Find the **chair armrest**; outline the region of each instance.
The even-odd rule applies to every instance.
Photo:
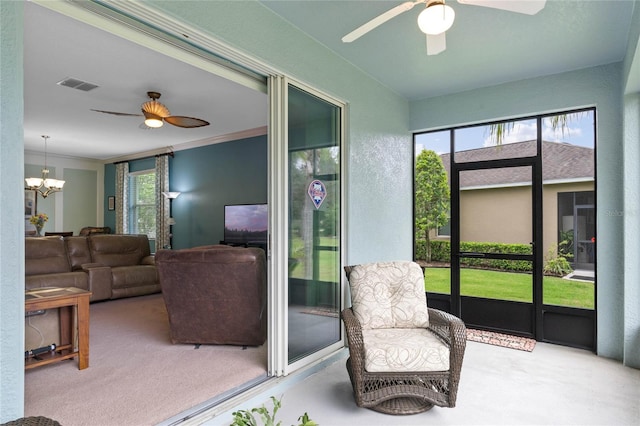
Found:
[[[350,307],[341,311],[341,316],[345,326],[351,359],[352,366],[353,370],[364,371],[364,346],[361,325]]]
[[[466,346],[466,327],[464,323],[460,318],[445,312],[432,308],[428,308],[429,312],[429,325],[428,329],[434,333],[449,345],[450,355],[450,372],[453,377],[459,378]],[[457,391],[457,379],[451,382],[450,394],[454,397],[454,402]]]
[[[428,308],[429,316],[429,329],[450,345],[461,340],[466,342],[466,328],[462,320],[455,316],[440,310]]]
[[[147,256],[146,256],[141,260],[140,264],[143,265],[155,265],[155,256],[151,255]]]

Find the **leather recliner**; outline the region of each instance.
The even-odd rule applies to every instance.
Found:
[[[259,248],[243,248],[218,245],[179,250],[159,250],[156,254],[156,264],[163,296],[169,316],[171,341],[175,343],[208,344],[219,344],[255,346],[262,345],[266,339],[266,265],[265,252]]]

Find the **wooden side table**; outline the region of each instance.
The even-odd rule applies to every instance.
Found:
[[[78,368],[81,370],[89,367],[89,299],[92,292],[73,287],[64,288],[42,288],[25,291],[25,312],[60,308],[60,345],[56,347],[55,351],[47,352],[25,360],[25,370],[78,356]],[[73,343],[74,325],[72,311],[76,312],[77,319],[78,339],[77,351]]]

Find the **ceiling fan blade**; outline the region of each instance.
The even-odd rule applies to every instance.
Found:
[[[354,41],[382,24],[403,13],[412,9],[416,4],[423,3],[427,0],[419,0],[415,1],[408,1],[397,6],[389,10],[369,21],[343,37],[342,40],[345,43],[349,43]]]
[[[196,118],[181,116],[170,116],[162,118],[168,123],[178,127],[187,128],[193,128],[206,126],[210,124],[209,122]]]
[[[119,112],[107,111],[101,110],[91,109],[91,111],[109,114],[119,116],[142,116],[142,114],[125,113]]]
[[[435,35],[426,35],[427,51],[427,55],[436,55],[442,52],[446,49],[446,39],[445,32]]]
[[[536,14],[545,7],[546,0],[458,0],[458,2],[462,4],[493,8],[531,15],[535,15]]]

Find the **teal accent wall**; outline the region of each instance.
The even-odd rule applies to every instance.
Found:
[[[114,164],[105,164],[104,171],[104,198],[103,202],[104,210],[104,218],[103,222],[104,226],[110,227],[113,233],[117,227],[115,226],[116,220],[115,210],[111,211],[108,210],[108,196],[116,196],[115,191],[115,180],[116,176]]]
[[[63,196],[63,229],[60,231],[73,231],[74,235],[78,235],[80,230],[86,226],[96,226],[97,200],[96,190],[97,184],[97,173],[92,170],[88,170],[64,168],[65,185],[62,193],[53,196],[58,197]]]
[[[151,157],[142,159],[129,162],[129,172],[131,173],[155,169],[155,157]]]
[[[268,163],[267,146],[267,135],[235,141],[222,143],[176,152],[170,164],[170,190],[182,192],[172,203],[172,215],[177,222],[173,227],[173,248],[183,248],[218,243],[223,239],[224,219],[224,205],[229,204],[254,204],[267,202]]]
[[[229,204],[254,204],[267,202],[267,184],[268,174],[267,139],[266,135],[174,152],[174,157],[170,159],[170,190],[182,192],[172,203],[172,215],[177,222],[172,228],[174,236],[172,242],[173,248],[177,249],[218,243],[223,239],[224,217],[224,205]],[[115,165],[109,163],[105,168],[105,226],[110,226],[115,230],[115,212],[107,210],[106,196],[115,195]],[[155,168],[155,158],[148,158],[129,162],[130,172]]]

